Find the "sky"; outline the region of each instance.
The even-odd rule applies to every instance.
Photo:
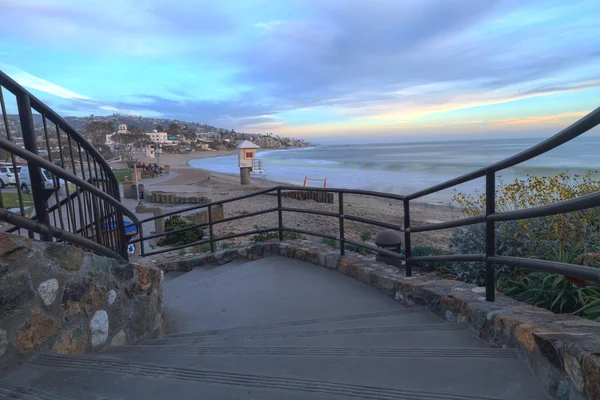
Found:
[[[105,115],[116,113],[166,117],[209,124],[244,132],[266,133],[311,138],[386,139],[466,135],[498,137],[555,133],[600,105],[600,0],[219,0],[0,0],[0,69],[64,116]]]

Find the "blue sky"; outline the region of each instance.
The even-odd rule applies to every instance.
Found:
[[[495,136],[545,134],[556,132],[600,105],[600,2],[596,0],[250,0],[103,0],[0,0],[0,68],[63,115],[111,114],[115,112],[159,116],[206,123],[247,132],[267,132],[304,137],[396,138],[470,134]]]

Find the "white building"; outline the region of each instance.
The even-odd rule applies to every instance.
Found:
[[[116,143],[116,142],[112,140],[113,136],[117,134],[119,132],[116,132],[112,134],[107,134],[105,138],[106,138],[105,143],[107,145],[111,147],[112,148]]]
[[[149,136],[151,141],[155,143],[165,144],[170,143],[167,132],[159,132],[155,131],[149,133],[145,133],[145,135]]]
[[[118,134],[122,134],[127,133],[127,125],[125,124],[119,124],[119,127],[117,132]]]

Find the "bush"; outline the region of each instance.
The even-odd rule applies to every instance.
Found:
[[[575,212],[525,220],[496,223],[496,253],[500,255],[556,261],[573,264],[588,264],[599,266],[595,261],[600,251],[600,207]],[[587,318],[597,319],[600,315],[600,284],[592,284],[560,275],[506,268],[496,266],[495,270],[499,288],[508,295],[522,301],[557,312],[577,313]],[[496,189],[496,207],[499,212],[542,206],[600,191],[600,181],[592,177],[598,171],[591,171],[582,176],[562,173],[552,177],[528,177]],[[485,224],[479,224],[456,229],[450,237],[450,249],[456,254],[479,254],[485,251]],[[485,284],[485,263],[455,263],[443,268],[445,272],[452,274],[461,280],[480,285]],[[454,199],[466,215],[473,216],[485,213],[485,194],[477,193],[473,195],[455,193]]]
[[[428,256],[433,256],[445,254],[442,250],[427,246],[416,246],[411,249],[411,254],[413,257]],[[418,262],[413,264],[425,271],[434,271],[439,269],[443,267],[444,263],[438,262]]]
[[[536,306],[545,308],[557,313],[571,313],[578,314],[590,319],[600,320],[600,283],[593,283],[589,285],[579,286],[563,276],[556,274],[551,274],[540,272],[532,272],[518,281],[511,281],[512,287],[505,291],[505,294],[519,300]]]
[[[363,231],[361,234],[361,239],[363,243],[367,242],[372,240],[372,233],[369,231]]]
[[[191,228],[186,230],[166,235],[163,239],[158,242],[159,246],[173,245],[178,246],[197,242],[202,240],[204,234],[202,228]],[[195,225],[194,224],[182,218],[178,215],[175,215],[165,221],[165,232],[168,232],[188,227]]]
[[[339,243],[338,241],[334,239],[325,238],[321,241],[325,244],[329,246],[334,249],[338,249],[339,247]]]
[[[346,250],[364,255],[371,254],[375,253],[374,252],[364,247],[351,244],[345,244],[345,250]]]
[[[260,233],[252,236],[250,239],[251,242],[256,243],[263,242],[268,240],[279,239],[279,232],[267,232],[265,233]],[[294,232],[284,231],[284,240],[299,240],[305,238],[301,234]],[[264,227],[254,226],[255,230],[265,229]]]

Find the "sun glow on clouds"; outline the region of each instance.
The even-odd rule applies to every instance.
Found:
[[[474,1],[470,0],[331,0],[325,1],[223,0],[217,3],[207,0],[147,0],[140,4],[133,0],[106,0],[108,5],[90,0],[28,0],[6,3],[0,2],[0,11],[5,17],[0,27],[0,68],[63,114],[103,114],[115,112],[191,120],[249,132],[270,132],[310,137],[327,135],[368,136],[371,131],[381,136],[475,133],[488,130],[497,134],[517,130],[558,129],[596,107],[600,84],[600,55],[597,48],[600,26],[594,16],[600,14],[600,3],[596,0],[521,0]],[[24,32],[22,25],[34,27]]]

